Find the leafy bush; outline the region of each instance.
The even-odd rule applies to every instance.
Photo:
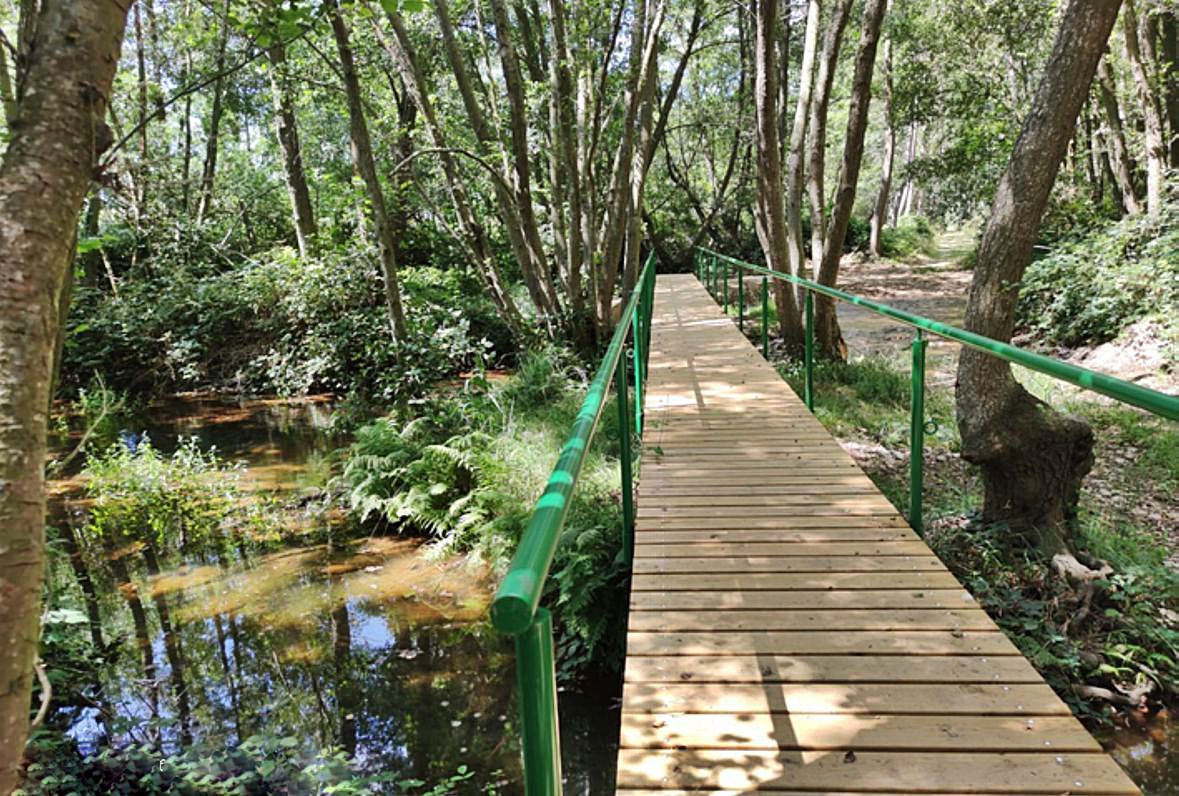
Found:
[[[401,275],[409,333],[398,347],[392,344],[373,251],[340,247],[306,259],[284,246],[225,268],[213,268],[204,262],[193,262],[166,248],[139,267],[144,272],[124,281],[117,297],[102,287],[78,286],[69,321],[63,369],[64,384],[76,390],[95,373],[104,374],[113,388],[135,392],[214,386],[263,393],[300,394],[318,390],[346,393],[356,391],[386,402],[419,395],[432,383],[465,368],[475,367],[492,355],[511,355],[513,337],[474,278],[461,269],[403,268]]]
[[[930,256],[936,253],[934,231],[928,220],[921,216],[910,215],[901,218],[896,227],[887,227],[881,230],[880,244],[881,252],[884,256],[895,258],[905,258],[920,254]]]
[[[307,754],[300,739],[292,737],[250,736],[233,750],[208,750],[197,747],[175,754],[163,754],[147,745],[104,749],[92,755],[81,755],[71,741],[44,733],[31,740],[24,780],[13,796],[53,796],[69,794],[108,794],[112,793],[204,795],[209,794],[323,794],[419,793],[423,796],[438,796],[453,793],[473,774],[464,767],[455,775],[429,789],[417,780],[400,780],[392,774],[364,772],[360,764],[338,749],[326,749]]]
[[[526,356],[518,373],[502,385],[418,405],[415,417],[385,417],[358,429],[343,469],[342,481],[354,514],[362,521],[376,521],[402,532],[431,535],[444,550],[471,553],[502,569],[513,554],[582,399],[583,391],[572,389],[565,365],[570,355],[560,351],[543,351]],[[571,675],[592,663],[616,668],[621,659],[621,634],[625,572],[620,559],[622,535],[618,493],[617,428],[607,419],[598,433],[599,445],[588,456],[559,542],[544,601],[554,608],[563,676]]]
[[[1060,244],[1051,254],[1031,264],[1023,279],[1017,311],[1017,325],[1048,343],[1070,346],[1101,343],[1116,338],[1125,327],[1144,318],[1158,318],[1169,338],[1179,337],[1179,202],[1169,202],[1157,219],[1130,217],[1075,240]]]
[[[262,501],[241,501],[236,468],[219,461],[214,450],[202,451],[193,438],[183,440],[171,457],[159,453],[147,438],[129,438],[110,447],[106,452],[90,458],[85,471],[87,496],[91,499],[84,533],[110,547],[141,541],[162,552],[202,552],[229,548],[244,540],[265,541],[276,539],[280,526]]]

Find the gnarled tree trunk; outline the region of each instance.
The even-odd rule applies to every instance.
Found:
[[[1062,15],[1060,28],[1034,101],[997,190],[980,245],[965,317],[966,329],[1003,341],[1011,340],[1018,287],[1029,261],[1045,206],[1122,0],[1074,0]],[[963,349],[959,363],[956,400],[963,458],[981,466],[985,488],[984,521],[1005,523],[1028,534],[1042,550],[1051,554],[1068,550],[1068,531],[1083,479],[1092,465],[1092,431],[1081,419],[1059,415],[1016,383],[1007,362],[972,349]]]
[[[4,630],[4,644],[0,646],[0,794],[14,789],[28,729],[33,666],[38,651],[44,552],[44,472],[47,416],[55,367],[55,342],[63,325],[63,298],[73,257],[77,219],[99,153],[110,145],[112,136],[104,121],[129,4],[95,0],[45,0],[24,5],[21,26],[22,69],[18,77],[11,137],[0,167],[0,625]]]

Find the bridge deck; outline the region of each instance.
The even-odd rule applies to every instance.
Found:
[[[1139,792],[1023,657],[691,276],[659,276],[655,294],[617,785],[621,794],[753,791],[804,792],[1127,794]]]

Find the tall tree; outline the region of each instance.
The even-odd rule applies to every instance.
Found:
[[[869,246],[869,255],[878,259],[881,254],[881,235],[884,227],[887,223],[890,198],[892,175],[895,156],[895,124],[892,95],[892,38],[886,37],[883,43],[881,84],[882,92],[883,144],[880,184],[870,221]]]
[[[1133,0],[1125,0],[1122,24],[1126,57],[1129,64],[1138,100],[1138,108],[1142,115],[1147,179],[1146,204],[1148,214],[1157,215],[1161,210],[1166,166],[1167,150],[1164,140],[1161,115],[1157,93],[1142,51],[1145,38],[1140,28]]]
[[[790,137],[787,163],[785,197],[788,228],[788,249],[790,272],[797,276],[804,276],[805,252],[802,225],[802,200],[805,150],[812,91],[814,80],[814,65],[821,22],[821,0],[809,0],[799,77],[799,89]]]
[[[216,76],[212,86],[212,101],[206,134],[205,154],[200,185],[197,213],[197,224],[201,223],[209,212],[214,195],[213,190],[220,143],[220,131],[224,110],[225,80],[224,76],[230,29],[231,0],[227,0],[221,10],[220,31],[217,42],[217,47],[214,66]]]
[[[385,291],[385,298],[393,339],[403,341],[406,336],[406,326],[400,291],[397,263],[397,242],[394,237],[394,228],[377,171],[368,125],[364,112],[360,83],[351,46],[350,32],[336,0],[330,0],[327,8],[340,62],[340,75],[344,86],[349,115],[349,126],[353,161],[364,183],[371,213],[378,240]]]
[[[852,9],[852,0],[837,0],[825,30],[823,47],[819,60],[812,97],[808,126],[807,190],[811,217],[811,256],[813,275],[817,275],[823,255],[826,230],[825,160],[826,150],[826,129],[829,105],[844,32]]]
[[[844,243],[854,204],[868,122],[872,79],[881,27],[889,0],[867,0],[864,7],[858,52],[856,56],[840,174],[833,208],[825,233],[821,259],[818,265],[817,281],[832,288],[836,284]],[[834,299],[820,295],[815,298],[815,322],[816,344],[821,355],[830,358],[843,358],[845,350],[837,319]]]
[[[283,154],[284,175],[291,205],[297,242],[301,255],[306,256],[309,252],[318,230],[304,167],[296,114],[291,95],[291,82],[287,64],[286,45],[280,42],[269,48],[267,54],[270,65],[270,77],[276,136]]]
[[[1103,58],[1099,63],[1097,74],[1098,89],[1106,121],[1102,131],[1102,135],[1123,211],[1128,214],[1138,214],[1141,210],[1141,205],[1133,180],[1133,166],[1128,147],[1122,122],[1122,114],[1111,70],[1107,59]]]
[[[9,142],[0,165],[0,507],[0,625],[5,631],[5,642],[0,649],[0,791],[5,794],[15,788],[28,727],[34,661],[38,651],[44,559],[44,475],[47,415],[54,376],[56,341],[62,330],[79,213],[99,154],[111,144],[112,134],[104,123],[129,5],[107,0],[44,0],[22,3],[18,47],[20,57]]]
[[[1003,341],[1011,340],[1019,285],[1028,264],[1048,199],[1122,0],[1072,0],[1062,14],[1053,49],[1045,67],[1034,100],[997,189],[979,247],[965,318],[966,329]],[[956,399],[963,458],[981,467],[985,489],[984,521],[1005,523],[1028,534],[1049,555],[1069,550],[1068,526],[1074,514],[1081,484],[1092,463],[1093,432],[1081,419],[1059,415],[1017,383],[1007,362],[972,349],[963,349],[958,366]]]
[[[757,153],[758,179],[756,227],[763,252],[768,268],[783,273],[789,273],[790,265],[786,255],[788,239],[778,121],[778,101],[776,57],[777,51],[775,29],[778,22],[777,4],[775,0],[753,0],[751,11],[754,22],[754,78],[755,144]],[[794,290],[776,280],[774,293],[781,338],[791,352],[800,352],[804,339],[799,309]]]

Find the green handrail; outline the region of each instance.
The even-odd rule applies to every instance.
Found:
[[[1138,407],[1170,420],[1179,420],[1179,398],[1005,343],[987,337],[919,316],[796,276],[779,272],[723,255],[701,247],[703,251],[721,260],[749,270],[794,283],[810,291],[863,307],[890,318],[985,352],[1002,359]]]
[[[912,348],[910,442],[910,492],[909,521],[912,528],[920,534],[923,530],[923,455],[925,428],[924,406],[926,341],[922,332],[930,332],[1015,364],[1137,407],[1169,420],[1179,420],[1179,398],[973,333],[802,278],[729,257],[703,247],[697,247],[696,262],[722,262],[727,271],[728,264],[763,275],[763,315],[762,336],[763,356],[767,356],[765,280],[770,277],[798,285],[805,289],[804,403],[811,412],[814,408],[813,361],[814,337],[813,295],[817,293],[862,307],[917,328]]]
[[[552,473],[528,523],[514,557],[491,605],[491,620],[497,630],[515,637],[525,784],[527,796],[555,796],[562,791],[552,621],[548,611],[538,606],[584,460],[605,406],[611,380],[615,386],[618,404],[623,512],[623,555],[628,564],[633,554],[634,523],[631,434],[626,361],[623,355],[627,340],[631,339],[631,363],[635,389],[634,431],[642,435],[642,387],[645,375],[654,289],[655,252],[650,253],[618,321],[613,336],[584,399]]]

